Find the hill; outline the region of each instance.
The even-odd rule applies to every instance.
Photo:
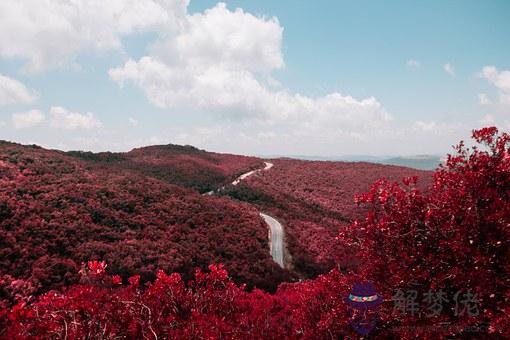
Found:
[[[109,152],[97,153],[74,151],[66,153],[74,157],[89,161],[89,164],[109,171],[128,170],[134,173],[155,178],[165,182],[194,189],[203,193],[214,189],[231,181],[243,172],[262,166],[262,161],[254,157],[208,152],[191,146],[183,146],[168,144],[138,148],[126,153],[113,153]]]
[[[302,160],[317,161],[364,162],[394,165],[422,170],[427,170],[432,171],[438,168],[438,167],[444,160],[438,155],[428,155],[397,156],[381,156],[359,155],[348,155],[335,157],[317,156],[304,156],[300,155],[292,156],[290,158]],[[277,156],[272,156],[271,158],[280,158]]]
[[[128,155],[104,154],[73,154],[2,142],[0,146],[0,276],[26,280],[34,291],[43,291],[78,282],[81,263],[94,259],[108,261],[110,272],[126,278],[140,273],[143,281],[155,279],[156,269],[182,273],[185,277],[191,277],[196,268],[206,268],[211,263],[224,263],[237,282],[272,290],[287,275],[270,259],[267,238],[267,227],[260,218],[256,209],[247,204],[236,202],[226,198],[204,196],[191,189],[178,186],[143,173],[164,165],[157,163],[176,163],[186,158],[185,167],[199,162],[187,155],[178,155],[174,158],[160,159],[157,152],[146,153],[152,157],[138,168],[129,167],[145,157],[137,149]],[[254,160],[248,158],[212,155],[204,162],[207,166],[222,169],[222,178],[226,178]],[[206,174],[208,170],[200,169],[190,175],[190,181],[194,180],[193,174]],[[246,159],[246,163],[227,164],[229,160]],[[176,152],[158,146],[157,151],[164,153]],[[203,152],[191,150],[205,160]],[[168,168],[169,178],[173,178],[173,168]],[[106,165],[117,161],[120,157],[120,164]]]

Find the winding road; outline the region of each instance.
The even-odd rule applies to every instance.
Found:
[[[269,235],[270,243],[270,252],[273,259],[280,267],[284,268],[283,245],[283,227],[281,223],[273,217],[265,213],[259,212],[259,214],[263,219],[268,226],[270,231]],[[264,162],[266,166],[262,169],[258,169],[250,171],[241,175],[235,179],[231,184],[235,186],[238,185],[241,181],[258,172],[266,171],[272,168],[275,164],[268,162]],[[215,191],[209,191],[203,195],[213,195]],[[220,190],[224,188],[222,187]]]
[[[280,265],[280,267],[284,268],[283,253],[283,228],[280,222],[271,216],[263,213],[259,213],[266,223],[270,228],[270,252],[272,257],[274,261]]]
[[[262,169],[258,169],[250,171],[241,175],[235,180],[232,183],[232,185],[236,186],[238,184],[243,180],[257,172],[264,171],[268,170],[274,166],[274,163],[264,162],[265,163],[265,167]]]
[[[263,218],[265,222],[269,227],[270,231],[269,235],[270,241],[270,252],[273,259],[280,267],[284,268],[283,251],[283,227],[281,223],[273,217],[259,211],[259,215]],[[264,162],[266,166],[262,169],[253,170],[243,174],[231,183],[235,186],[243,180],[256,173],[262,171],[266,171],[272,168],[275,164],[268,162]]]

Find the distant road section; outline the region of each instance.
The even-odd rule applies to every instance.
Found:
[[[243,180],[252,175],[256,173],[261,171],[265,171],[272,168],[274,164],[268,162],[264,162],[266,166],[262,169],[256,169],[248,172],[241,175],[232,182],[232,185],[236,186],[237,185]],[[223,186],[219,188],[205,193],[202,195],[214,195],[216,191],[217,192],[224,190],[225,186]]]
[[[273,163],[265,162],[265,166],[263,169],[259,169],[253,170],[243,174],[237,178],[237,179],[232,182],[232,185],[236,186],[238,184],[243,180],[257,172],[261,171],[265,171],[273,167]]]
[[[259,213],[260,215],[269,226],[270,228],[270,249],[271,255],[274,261],[280,265],[280,267],[284,268],[283,253],[283,228],[280,222],[274,218],[268,215],[263,213]]]

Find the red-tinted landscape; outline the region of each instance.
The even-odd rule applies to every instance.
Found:
[[[210,339],[283,338],[324,339],[360,336],[350,324],[360,317],[359,310],[350,308],[345,300],[355,283],[371,281],[385,301],[378,307],[377,324],[370,336],[389,338],[433,338],[438,332],[426,326],[432,321],[448,325],[443,335],[468,339],[476,328],[497,339],[509,335],[510,263],[510,136],[491,127],[474,132],[473,139],[484,147],[468,150],[461,145],[436,172],[365,163],[321,162],[275,159],[270,169],[257,171],[236,185],[229,184],[242,173],[264,167],[263,159],[210,153],[190,147],[160,146],[137,149],[127,153],[65,153],[3,142],[0,146],[0,301],[0,338],[163,338]],[[438,315],[411,314],[395,309],[392,299],[396,291],[443,292],[450,301]],[[280,268],[270,257],[267,226],[258,214],[264,211],[280,221],[284,229],[285,269]],[[460,316],[451,298],[458,292],[475,294],[478,313]],[[214,195],[202,194],[215,189]]]
[[[189,168],[190,182],[197,175],[196,182],[206,187],[224,182],[258,162],[246,157],[208,154],[195,149],[183,148],[181,153],[169,152],[173,147],[160,147],[166,158],[162,161],[160,154],[151,148],[147,150],[145,163],[128,160],[118,161],[123,155],[110,154],[70,156],[61,152],[3,142],[0,146],[0,215],[2,222],[0,245],[0,275],[6,279],[14,278],[25,280],[34,292],[41,292],[78,282],[81,263],[90,260],[108,261],[110,273],[126,278],[139,273],[144,281],[155,279],[156,270],[181,273],[190,278],[196,267],[205,269],[210,263],[223,263],[236,281],[274,290],[277,283],[289,276],[270,259],[267,241],[267,232],[254,207],[227,199],[201,195],[196,191],[167,182],[181,183],[178,178]],[[153,176],[144,175],[162,168],[158,163],[166,163],[166,172],[159,171]],[[216,174],[212,179],[206,175],[214,170]],[[189,156],[190,151],[198,156]]]
[[[285,226],[289,265],[304,277],[313,277],[317,274],[327,272],[338,264],[335,237],[340,229],[365,216],[366,209],[357,205],[355,201],[355,195],[367,191],[376,180],[383,178],[393,181],[398,181],[407,176],[419,176],[422,183],[430,183],[432,172],[423,171],[400,167],[361,162],[357,163],[320,161],[306,161],[287,159],[272,160],[274,167],[269,171],[263,171],[249,177],[237,187],[229,186],[226,190],[229,196],[252,203],[261,210],[268,212],[277,217]]]

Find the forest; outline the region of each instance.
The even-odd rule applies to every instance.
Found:
[[[200,195],[196,191],[147,176],[131,170],[102,168],[60,152],[2,142],[0,147],[0,275],[4,281],[13,278],[26,281],[25,285],[36,294],[78,282],[81,263],[91,260],[108,261],[111,272],[126,278],[135,274],[141,275],[142,281],[153,280],[157,269],[182,273],[185,278],[191,277],[196,267],[204,269],[211,263],[222,262],[238,282],[273,290],[282,279],[288,279],[289,274],[279,268],[270,257],[265,226],[252,206],[227,199]]]
[[[331,174],[323,177],[304,174],[293,161],[275,161],[274,170],[295,174],[298,185],[284,183],[287,175],[268,172],[249,179],[246,186],[233,193],[239,200],[203,196],[186,189],[130,172],[119,175],[86,169],[86,164],[69,156],[36,148],[2,143],[0,159],[2,236],[2,268],[6,268],[0,282],[0,338],[134,338],[235,339],[258,338],[313,339],[358,338],[352,322],[367,316],[345,300],[357,282],[371,282],[383,301],[374,312],[377,325],[369,335],[384,338],[472,338],[481,335],[497,339],[510,335],[510,261],[510,136],[491,127],[473,131],[473,141],[479,145],[468,149],[462,141],[433,174],[390,167],[384,172],[359,163],[354,175],[374,182],[347,204],[348,196],[357,191],[348,170],[333,164]],[[241,199],[253,202],[261,208],[275,202],[274,214],[289,211],[282,218],[289,227],[294,219],[306,221],[291,232],[304,244],[299,228],[312,228],[331,219],[323,228],[331,228],[330,255],[336,265],[326,273],[298,282],[283,282],[274,293],[240,283],[254,267],[252,261],[258,261],[262,273],[272,273],[283,281],[286,273],[277,271],[268,255],[266,231],[260,226],[253,206],[243,203]],[[416,292],[420,297],[417,303],[425,304],[421,297],[433,292],[441,292],[441,308],[430,313],[398,307],[394,302],[401,292]],[[183,240],[193,240],[188,246],[202,247],[204,259],[192,259],[198,268],[180,273],[174,266],[175,260],[198,255],[182,247]],[[51,291],[34,291],[33,280],[46,285]],[[239,252],[236,247],[251,251],[241,260],[232,260]],[[152,253],[168,243],[166,258]],[[279,184],[278,190],[271,191],[270,176]],[[145,257],[149,264],[133,261],[132,256]],[[310,240],[310,253],[319,246]],[[224,253],[217,246],[234,247]],[[313,183],[323,183],[315,194]],[[54,257],[44,258],[44,252],[55,253]],[[189,212],[199,215],[189,222]],[[301,217],[295,212],[306,207]],[[341,228],[331,229],[339,220]]]

